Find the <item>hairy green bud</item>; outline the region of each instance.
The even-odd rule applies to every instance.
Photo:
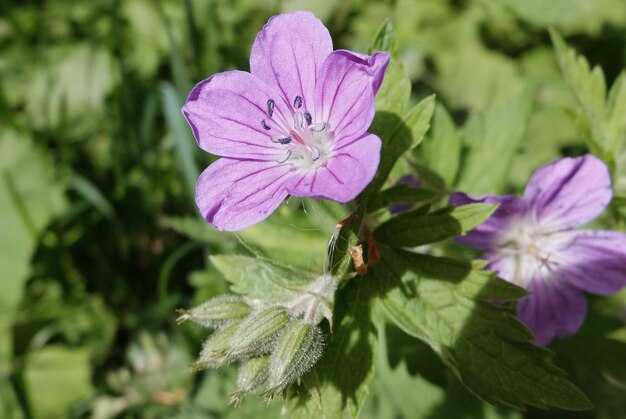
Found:
[[[268,368],[269,372],[268,379],[268,389],[265,394],[270,400],[276,392],[283,391],[290,384],[310,370],[321,357],[323,348],[323,339],[321,331],[317,326],[302,320],[297,320],[289,324],[283,332],[275,348],[270,357]]]
[[[206,328],[217,328],[235,320],[241,319],[249,315],[252,309],[241,297],[230,295],[223,295],[209,300],[202,304],[188,311],[181,311],[182,315],[177,320],[178,323],[188,320],[190,320]]]
[[[234,357],[243,358],[255,355],[260,355],[270,352],[274,342],[284,328],[292,319],[292,317],[288,309],[282,306],[273,306],[249,315],[242,323],[241,326],[233,337],[230,344],[231,353]]]
[[[206,340],[201,351],[197,362],[191,366],[192,371],[196,371],[208,367],[218,367],[225,363],[232,361],[233,359],[231,355],[231,341],[243,323],[240,320],[235,322],[217,330],[213,335]]]
[[[251,358],[240,366],[236,383],[237,387],[237,391],[231,395],[231,403],[235,406],[239,405],[245,393],[252,392],[256,392],[263,388],[268,376],[268,370],[269,356],[263,356]]]

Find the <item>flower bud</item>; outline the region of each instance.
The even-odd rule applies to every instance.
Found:
[[[268,375],[268,368],[269,356],[252,357],[240,366],[236,383],[237,387],[237,391],[231,395],[231,404],[237,406],[241,401],[245,393],[258,391],[266,382]]]
[[[275,393],[284,390],[287,386],[300,377],[312,368],[321,356],[323,347],[323,340],[321,330],[316,326],[306,321],[298,320],[292,322],[286,327],[270,357],[268,368],[269,372],[268,379],[268,389],[266,393],[267,398],[271,399]]]
[[[230,347],[233,357],[244,357],[268,353],[272,347],[272,343],[277,337],[285,326],[293,319],[288,309],[282,306],[272,306],[249,316],[242,322],[240,327],[232,338]]]
[[[243,322],[237,321],[217,330],[210,338],[206,340],[200,353],[198,361],[191,366],[192,371],[196,371],[208,367],[218,367],[226,362],[232,361],[231,350],[230,343]]]
[[[241,297],[230,295],[223,295],[209,300],[198,306],[188,311],[182,311],[182,315],[177,320],[178,323],[188,320],[190,320],[206,328],[218,328],[234,320],[241,319],[249,315],[252,309]]]

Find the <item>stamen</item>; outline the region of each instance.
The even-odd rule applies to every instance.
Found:
[[[274,110],[275,104],[274,100],[270,99],[267,102],[267,112],[266,112],[269,117],[272,117]]]
[[[291,151],[289,148],[286,153],[279,159],[276,161],[280,164],[285,163],[291,156]]]
[[[319,132],[323,131],[326,127],[326,123],[324,122],[320,122],[322,123],[317,123],[310,126],[309,128],[310,130],[315,132]]]
[[[288,144],[290,143],[292,139],[291,137],[273,136],[272,135],[271,140],[273,143]]]
[[[304,112],[304,118],[308,126],[312,124],[312,115],[307,111],[308,112]]]
[[[294,116],[294,129],[296,129],[296,130],[303,127],[304,120],[303,118],[303,114],[300,112],[296,112]]]
[[[311,151],[311,157],[314,162],[320,158],[320,152],[318,148],[314,146],[312,146],[310,147]]]
[[[295,97],[294,102],[294,107],[297,109],[301,108],[302,104],[302,97],[298,95],[298,96]]]
[[[270,127],[269,127],[264,119],[261,122],[262,127],[266,130],[270,130],[272,128]]]

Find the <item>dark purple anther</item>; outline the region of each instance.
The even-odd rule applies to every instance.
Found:
[[[294,107],[297,109],[301,108],[302,104],[302,97],[298,95],[298,96],[295,97],[294,102]]]
[[[307,111],[308,112],[304,112],[304,116],[307,126],[312,124],[312,115]]]
[[[272,117],[274,111],[274,107],[275,105],[274,100],[270,99],[267,102],[267,115],[270,117]]]
[[[291,137],[287,137],[273,136],[271,139],[272,142],[277,143],[283,144],[288,144],[290,143],[292,139]]]
[[[266,130],[270,130],[272,128],[270,127],[269,127],[264,119],[261,122],[262,127]]]

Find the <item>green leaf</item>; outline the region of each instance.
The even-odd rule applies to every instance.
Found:
[[[450,207],[444,210],[428,214],[409,212],[392,218],[379,226],[375,232],[376,239],[381,242],[390,244],[396,247],[412,247],[436,242],[460,235],[474,228],[487,220],[496,209],[498,205],[486,204],[470,204],[457,207]]]
[[[474,113],[465,125],[464,141],[468,149],[463,165],[457,188],[471,194],[479,195],[500,192],[507,182],[507,176],[518,147],[524,137],[532,106],[532,92],[526,92],[507,104],[492,107],[484,117]]]
[[[194,154],[196,151],[196,143],[182,115],[180,110],[183,104],[175,87],[170,82],[162,82],[160,87],[165,116],[173,136],[179,161],[179,166],[185,179],[188,191],[191,197],[195,195],[195,185],[200,172],[194,159]]]
[[[93,126],[93,115],[102,112],[105,104],[106,95],[114,84],[117,74],[113,69],[113,60],[108,50],[94,46],[85,42],[71,47],[61,46],[48,49],[42,58],[47,64],[37,68],[28,86],[28,91],[25,98],[29,124],[40,129],[56,128],[62,126],[72,132]]]
[[[386,20],[380,27],[372,44],[368,50],[368,54],[372,54],[376,51],[385,51],[394,52],[395,44],[393,27],[390,21]]]
[[[376,113],[385,112],[395,114],[403,114],[405,110],[410,97],[411,87],[411,83],[405,72],[403,67],[396,57],[392,57],[387,68],[383,82],[375,97],[376,107]],[[372,125],[377,126],[382,125],[381,118],[377,116]]]
[[[25,374],[34,410],[34,416],[38,419],[69,417],[73,406],[92,391],[90,372],[89,352],[86,348],[72,349],[58,345],[52,345],[44,348],[30,355],[26,368]]]
[[[578,115],[578,125],[592,152],[608,160],[609,164],[613,165],[619,151],[623,148],[626,137],[626,121],[624,117],[626,110],[626,73],[622,72],[616,79],[605,101],[606,89],[605,75],[599,65],[591,68],[586,58],[567,46],[565,42],[555,30],[550,31],[557,59],[564,78],[575,98],[580,111]]]
[[[442,197],[442,193],[436,190],[427,188],[416,188],[405,184],[401,184],[386,189],[378,193],[368,204],[368,212],[372,212],[382,208],[387,207],[392,204],[401,204],[428,203],[436,201]]]
[[[111,204],[96,186],[86,178],[77,173],[72,176],[70,186],[88,202],[92,205],[104,216],[111,220],[115,218],[115,212]]]
[[[529,22],[536,25],[546,26],[558,24],[566,24],[584,18],[589,12],[589,3],[584,0],[551,0],[547,2],[543,0],[526,0],[522,1],[510,0],[503,1],[518,15]]]
[[[606,124],[605,129],[605,141],[607,149],[615,155],[624,148],[626,140],[626,118],[623,116],[626,115],[626,72],[622,71],[613,84],[609,93],[606,104],[605,117]]]
[[[499,279],[492,273],[477,270],[478,266],[448,259],[397,251],[381,245],[382,260],[380,264],[370,270],[366,279],[378,284],[381,303],[393,321],[407,333],[427,342],[465,385],[475,394],[489,403],[523,409],[527,406],[552,407],[573,410],[590,409],[590,402],[580,390],[563,377],[563,373],[551,362],[552,352],[529,344],[532,334],[515,317],[510,310],[488,303],[493,300],[507,300],[521,296],[524,292],[514,285]]]
[[[423,100],[408,111],[403,122],[411,128],[412,140],[411,148],[417,147],[422,141],[426,133],[430,127],[430,122],[432,118],[435,107],[435,95],[431,95]]]
[[[161,58],[172,48],[170,39],[173,35],[174,39],[183,39],[185,27],[181,7],[173,7],[168,3],[162,3],[158,5],[148,0],[137,0],[137,1],[121,3],[120,11],[122,18],[128,22],[128,27],[126,31],[128,39],[140,39],[142,42],[128,42],[124,45],[128,50],[127,62],[145,78],[150,78],[157,72]],[[165,30],[162,14],[166,15],[176,23],[169,25],[169,30],[175,32],[171,34]],[[158,7],[162,8],[161,12]]]
[[[378,135],[382,141],[381,158],[376,176],[361,195],[366,197],[380,189],[386,181],[393,167],[401,156],[413,147],[419,144],[430,125],[430,120],[434,110],[435,98],[432,94],[410,109],[402,119],[396,114],[384,112],[378,112],[370,131]]]
[[[0,417],[10,419],[24,419],[24,416],[14,392],[11,382],[5,377],[5,371],[0,371],[0,394],[3,394],[0,398]]]
[[[309,393],[305,390],[301,390],[288,401],[289,417],[304,419],[326,419],[357,418],[362,410],[368,391],[368,385],[372,377],[376,343],[375,328],[371,321],[371,299],[374,292],[365,280],[352,280],[338,293],[334,313],[334,329],[328,336],[328,341],[321,360],[305,378],[305,382],[309,383]]]
[[[239,255],[213,255],[209,259],[231,284],[231,291],[238,294],[272,303],[288,301],[294,298],[296,292],[304,287],[313,279],[313,275],[309,272],[289,269],[257,258]]]
[[[600,153],[604,144],[604,135],[602,131],[602,125],[605,106],[606,82],[601,68],[597,66],[591,69],[586,59],[567,46],[565,42],[557,32],[551,29],[550,33],[559,65],[566,81],[575,97],[585,119],[588,132],[586,138],[589,146],[594,153]]]
[[[426,418],[431,411],[445,399],[444,390],[430,382],[420,375],[410,375],[404,359],[392,369],[388,359],[388,348],[393,350],[398,348],[390,348],[384,326],[378,328],[378,346],[376,360],[376,384],[385,399],[390,400],[396,410],[403,414],[403,418]],[[413,396],[419,393],[419,397]]]
[[[0,233],[0,266],[2,270],[2,281],[3,291],[0,295],[0,369],[12,354],[11,329],[14,313],[22,299],[23,286],[30,271],[30,260],[38,242],[40,234],[54,216],[58,214],[64,209],[66,204],[63,194],[63,187],[55,179],[56,174],[50,160],[32,144],[29,138],[15,131],[0,128]]]
[[[561,30],[570,34],[589,36],[594,39],[599,38],[604,28],[613,26],[622,27],[626,17],[626,6],[622,0],[597,0],[593,1],[583,0],[552,0],[548,2],[541,0],[528,0],[522,1],[508,0],[502,2],[507,6],[520,18],[534,26],[547,27],[556,25]]]
[[[446,185],[452,185],[459,167],[461,152],[461,138],[451,117],[443,105],[439,104],[435,107],[433,121],[433,127],[428,138],[424,142],[419,149],[420,154],[425,162],[426,166],[435,172],[445,181]]]

